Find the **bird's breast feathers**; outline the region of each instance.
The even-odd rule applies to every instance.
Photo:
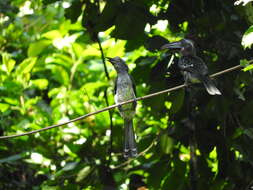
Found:
[[[118,76],[117,81],[117,87],[115,97],[115,102],[118,103],[129,100],[135,98],[135,92],[134,94],[133,84],[129,76],[130,75],[125,75],[121,76]]]

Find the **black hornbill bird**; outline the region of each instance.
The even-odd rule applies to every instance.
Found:
[[[207,91],[210,95],[221,95],[221,93],[210,78],[208,74],[208,68],[202,59],[196,55],[196,50],[193,41],[192,41],[188,39],[183,39],[179,41],[166,44],[161,47],[161,50],[168,49],[179,49],[181,56],[178,65],[183,74],[186,85],[190,82],[194,83],[198,82],[202,82],[204,85]]]
[[[132,78],[128,73],[128,67],[126,63],[119,57],[116,57],[112,58],[107,58],[112,64],[114,67],[117,73],[117,77],[115,83],[114,94],[115,94],[114,98],[116,103],[120,103],[131,99],[135,99],[136,97],[136,90],[135,85]],[[124,156],[125,158],[132,157],[136,157],[137,155],[137,146],[136,146],[134,130],[133,125],[133,118],[135,114],[135,109],[137,104],[136,101],[135,102],[119,106],[119,111],[121,116],[124,120],[125,135],[124,152]]]

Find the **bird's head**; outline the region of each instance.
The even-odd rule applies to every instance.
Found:
[[[161,50],[168,49],[176,49],[180,51],[180,52],[183,56],[192,55],[196,55],[196,51],[193,41],[192,41],[188,39],[182,39],[182,40],[166,44],[161,47]]]
[[[112,58],[108,57],[107,56],[108,61],[112,64],[117,72],[128,72],[128,70],[129,70],[127,65],[124,60],[117,56],[117,57]]]

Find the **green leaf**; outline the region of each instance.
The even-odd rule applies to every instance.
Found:
[[[30,58],[26,58],[26,59],[22,61],[23,62],[19,64],[16,70],[16,73],[17,75],[26,74],[30,72],[31,72],[31,71],[36,63],[37,59],[36,57],[32,57]]]
[[[242,44],[244,48],[251,48],[251,46],[253,43],[253,26],[251,26],[244,34],[242,40]]]
[[[167,134],[163,134],[161,137],[160,141],[160,145],[162,150],[165,154],[168,154],[172,152],[173,148],[174,142],[173,138],[169,137]]]
[[[54,64],[63,66],[66,70],[69,70],[71,67],[73,63],[73,60],[71,59],[72,58],[64,54],[56,53],[51,56],[48,56],[46,59],[46,63]],[[49,68],[50,69],[51,69],[51,65],[48,64],[47,66],[46,64],[46,68],[48,66]]]
[[[42,190],[58,190],[61,189],[57,186],[54,186],[42,185]]]
[[[57,30],[53,30],[48,32],[47,32],[42,35],[42,37],[46,37],[45,38],[53,40],[57,38],[62,38],[61,32]]]
[[[0,104],[0,111],[3,112],[7,111],[10,106],[9,104],[1,103]]]
[[[30,81],[32,85],[42,90],[47,88],[48,84],[48,80],[46,79],[34,79],[36,80],[32,80]]]
[[[72,46],[73,50],[75,54],[78,58],[84,56],[83,53],[84,49],[83,47],[84,45],[79,44],[81,43],[73,43]]]
[[[52,42],[49,40],[41,40],[37,42],[35,42],[30,44],[28,50],[28,56],[30,57],[37,56]]]
[[[247,59],[243,59],[241,60],[240,61],[240,65],[244,67],[243,70],[244,71],[248,71],[252,69],[253,69],[253,62],[251,61],[245,60]]]
[[[56,80],[60,83],[66,86],[69,84],[69,73],[63,68],[59,66],[54,66],[52,69],[53,76],[55,80]]]
[[[4,66],[3,69],[5,71],[9,74],[10,74],[14,67],[16,62],[15,60],[11,59],[9,54],[5,53],[3,53],[2,56],[2,61]]]
[[[243,69],[243,71],[248,71],[253,69],[253,64],[252,64],[248,66]]]
[[[67,171],[75,169],[78,164],[78,162],[69,162],[71,163],[67,163],[62,169],[63,171]]]
[[[76,182],[81,182],[83,180],[91,173],[92,169],[90,166],[85,166],[84,168],[79,171],[77,175]]]
[[[26,156],[28,154],[25,152],[23,153],[22,153],[14,155],[1,159],[0,160],[0,164],[8,162],[8,163],[16,161]]]
[[[11,104],[12,105],[19,105],[19,101],[18,98],[6,97],[4,97],[3,100],[7,103]]]
[[[124,47],[126,43],[125,41],[119,41],[117,44],[113,45],[112,44],[108,50],[106,55],[109,57],[114,57],[115,55],[120,56],[118,57],[124,56],[125,52],[124,51],[125,48]]]

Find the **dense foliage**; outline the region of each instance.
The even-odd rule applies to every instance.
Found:
[[[178,55],[173,52],[159,52],[159,48],[168,41],[174,41],[186,37],[195,41],[198,53],[207,64],[211,73],[242,63],[245,67],[252,58],[253,28],[253,2],[239,1],[234,5],[232,1],[210,0],[203,1],[189,0],[41,0],[36,1],[20,0],[1,0],[0,8],[0,136],[18,134],[66,121],[113,104],[113,84],[116,74],[111,65],[104,60],[104,55],[111,57],[119,56],[124,57],[136,82],[138,97],[181,84],[183,80],[177,66]],[[98,114],[68,125],[32,135],[9,139],[0,140],[0,189],[41,189],[46,190],[71,189],[127,189],[134,190],[141,186],[145,189],[180,190],[247,190],[253,187],[253,116],[252,112],[253,106],[252,65],[244,69],[224,74],[216,79],[217,85],[222,92],[223,96],[209,96],[201,85],[194,85],[194,90],[190,95],[183,89],[138,102],[137,112],[135,122],[139,152],[145,152],[136,159],[121,165],[125,161],[122,157],[123,133],[123,122],[116,109]],[[112,150],[110,138],[110,127],[112,127]]]

